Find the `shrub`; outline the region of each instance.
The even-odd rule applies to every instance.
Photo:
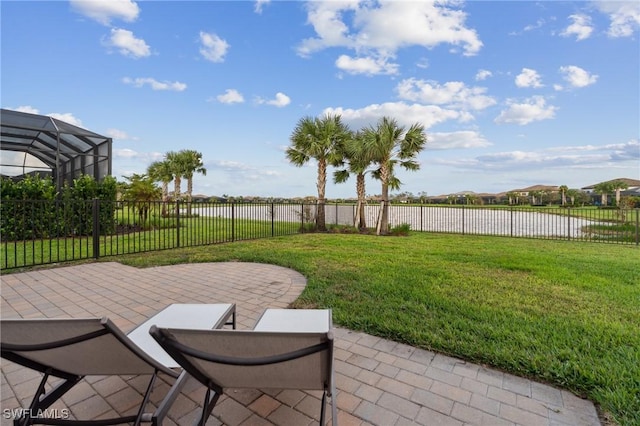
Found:
[[[404,223],[394,226],[390,229],[390,235],[397,236],[408,236],[409,234],[410,228],[410,224],[406,223]]]
[[[93,207],[91,199],[100,199],[100,209],[98,213],[101,234],[113,233],[116,190],[116,180],[112,177],[107,177],[101,182],[96,182],[93,177],[85,175],[75,179],[73,186],[67,185],[58,193],[52,178],[33,175],[17,181],[0,177],[2,203],[0,205],[0,230],[3,237],[8,240],[18,240],[77,235],[91,235],[93,228]]]

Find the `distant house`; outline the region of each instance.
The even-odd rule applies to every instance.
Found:
[[[531,204],[543,204],[548,203],[550,197],[552,197],[559,193],[559,186],[539,185],[535,185],[520,189],[515,189],[508,192],[511,193],[518,197],[529,199]]]
[[[601,184],[601,183],[605,183],[617,181],[621,181],[627,184],[628,188],[621,193],[624,195],[640,195],[639,190],[640,192],[640,180],[633,179],[627,178],[620,178],[598,183],[581,188],[584,191],[590,194],[595,192],[595,187]]]
[[[620,196],[640,196],[640,180],[633,179],[627,178],[618,178],[598,183],[581,188],[585,192],[586,192],[595,204],[599,204],[603,198],[595,192],[597,186],[603,183],[607,183],[617,181],[623,182],[627,185],[627,189],[620,191]]]

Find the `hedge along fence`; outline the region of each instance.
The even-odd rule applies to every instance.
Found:
[[[116,194],[116,180],[109,177],[98,183],[91,176],[83,176],[75,180],[73,186],[65,186],[58,195],[52,180],[35,176],[29,176],[15,183],[9,179],[1,179],[2,199],[0,206],[0,233],[3,241],[9,241],[93,235],[94,228],[100,228],[102,233],[112,233]],[[87,203],[87,200],[102,199],[102,204]]]

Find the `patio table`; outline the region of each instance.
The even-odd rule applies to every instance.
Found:
[[[127,336],[147,353],[161,363],[169,368],[179,368],[178,363],[164,351],[149,333],[150,326],[191,329],[212,329],[221,328],[226,325],[231,325],[235,330],[236,326],[236,304],[171,304],[161,311],[140,325]]]

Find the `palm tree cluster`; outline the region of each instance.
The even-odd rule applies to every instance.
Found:
[[[182,150],[177,152],[171,151],[166,153],[163,160],[154,162],[147,167],[147,177],[153,182],[161,182],[162,187],[161,191],[161,195],[163,203],[163,215],[167,214],[165,207],[169,200],[169,185],[173,180],[174,184],[174,188],[173,201],[182,201],[181,186],[183,178],[187,180],[186,202],[190,205],[192,197],[193,181],[193,177],[195,173],[200,173],[206,176],[206,170],[202,161],[202,153],[192,150]]]
[[[628,188],[628,184],[621,180],[617,179],[612,181],[602,182],[598,184],[594,187],[594,191],[599,194],[601,194],[601,204],[606,207],[608,203],[608,194],[615,192],[615,196],[616,206],[619,206],[620,204],[621,191]]]
[[[416,159],[418,154],[425,146],[427,139],[423,125],[416,123],[410,126],[408,130],[392,118],[382,117],[375,126],[369,126],[354,132],[342,122],[340,115],[327,114],[323,117],[304,117],[300,119],[290,137],[291,144],[286,151],[287,159],[296,166],[302,166],[312,159],[317,160],[317,183],[318,197],[316,219],[316,228],[320,231],[326,230],[324,210],[327,169],[329,165],[339,168],[334,172],[334,182],[339,183],[345,182],[351,174],[356,176],[357,203],[355,225],[361,229],[366,228],[364,213],[365,197],[365,178],[366,172],[381,182],[381,192],[380,209],[376,228],[379,235],[389,233],[389,189],[398,190],[402,184],[395,173],[398,166],[411,171],[418,170],[420,166]]]

